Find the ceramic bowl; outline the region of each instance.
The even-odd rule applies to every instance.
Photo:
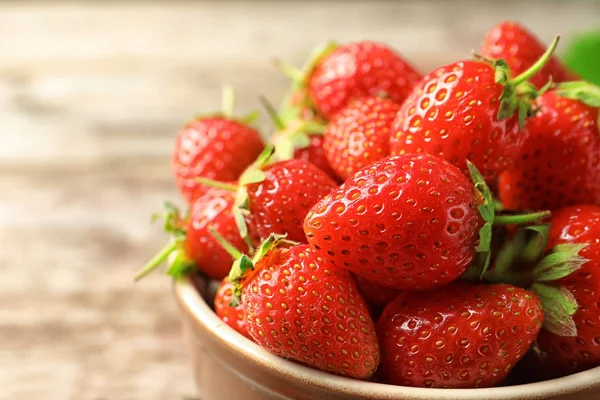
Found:
[[[174,286],[174,292],[181,311],[194,369],[194,375],[201,400],[282,400],[348,400],[352,399],[377,400],[530,400],[546,399],[567,400],[589,400],[600,399],[600,367],[584,372],[558,379],[530,384],[483,389],[426,389],[395,386],[349,379],[318,371],[283,359],[273,355],[239,334],[219,319],[210,307],[214,290],[204,279],[180,280]]]

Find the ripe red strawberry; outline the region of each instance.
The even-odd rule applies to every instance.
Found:
[[[349,273],[345,271],[327,267],[322,259],[313,253],[307,245],[294,245],[286,244],[272,235],[258,250],[254,260],[242,256],[234,265],[230,278],[237,287],[236,294],[241,293],[242,304],[247,315],[247,327],[252,338],[260,345],[276,355],[297,361],[320,370],[360,379],[367,379],[373,375],[379,363],[379,352],[374,325]]]
[[[231,117],[233,105],[233,94],[228,90],[224,90],[224,112],[197,117],[187,123],[177,136],[172,154],[171,164],[175,182],[181,194],[189,203],[206,191],[207,187],[199,183],[196,178],[201,177],[224,182],[237,180],[239,176],[257,157],[263,149],[264,145],[259,132],[250,125],[255,116],[251,115],[245,118],[235,118]]]
[[[384,287],[372,281],[367,280],[360,276],[354,276],[356,284],[358,290],[368,305],[377,308],[384,307],[388,304],[401,293],[401,291]]]
[[[306,242],[302,226],[303,221],[310,208],[320,199],[337,187],[336,183],[322,171],[310,163],[300,160],[293,159],[284,161],[276,161],[270,164],[274,151],[273,146],[268,146],[251,167],[241,175],[238,186],[221,184],[217,182],[201,179],[202,183],[216,185],[236,193],[236,202],[233,210],[241,235],[246,238],[248,242],[267,238],[271,233],[287,234],[288,239],[299,242]]]
[[[309,137],[310,141],[306,147],[295,148],[293,158],[311,163],[324,172],[335,181],[339,181],[339,178],[331,166],[328,160],[323,147],[324,139],[322,135],[310,135]]]
[[[491,59],[504,59],[514,75],[521,74],[535,63],[545,53],[545,47],[532,33],[523,26],[516,22],[512,21],[502,21],[493,27],[487,34],[484,39],[481,50],[481,55]],[[530,81],[538,89],[542,87],[551,79],[555,83],[577,79],[575,75],[566,69],[557,58],[553,56],[543,68],[531,77]]]
[[[421,387],[460,388],[492,387],[501,382],[526,352],[534,340],[542,325],[543,315],[539,299],[528,291],[509,285],[502,284],[490,285],[479,285],[456,283],[446,287],[442,290],[401,295],[386,307],[377,324],[377,332],[380,342],[383,373],[392,384]]]
[[[235,330],[245,336],[251,338],[247,329],[247,319],[242,306],[240,304],[234,305],[236,306],[231,305],[234,300],[233,286],[229,279],[225,277],[220,284],[214,299],[215,312],[220,319]]]
[[[499,181],[499,197],[505,207],[513,209],[555,209],[574,204],[600,204],[600,139],[598,121],[598,108],[589,106],[580,101],[563,97],[556,91],[550,91],[538,98],[539,113],[526,123],[527,137],[513,168],[501,175]]]
[[[197,198],[192,204],[188,215],[184,219],[175,207],[169,205],[165,219],[165,230],[173,235],[173,240],[152,260],[138,273],[136,280],[141,278],[156,268],[170,256],[173,257],[168,270],[169,275],[178,278],[192,270],[197,269],[203,272],[211,278],[219,280],[227,276],[234,258],[224,249],[217,242],[210,233],[210,229],[215,230],[236,248],[241,251],[247,251],[247,246],[240,234],[233,216],[232,209],[234,202],[234,198],[231,192],[218,188],[209,188],[204,195]]]
[[[548,246],[550,250],[562,246],[571,245],[579,261],[578,269],[569,275],[556,281],[553,285],[561,285],[571,293],[577,305],[572,316],[576,329],[570,337],[557,335],[544,329],[537,338],[537,355],[547,373],[552,377],[562,376],[600,366],[600,315],[599,311],[600,301],[600,207],[589,205],[579,205],[565,208],[555,212],[553,216]]]
[[[288,75],[293,76],[297,83],[296,88],[308,87],[309,101],[324,118],[329,119],[353,100],[365,96],[376,96],[383,92],[387,94],[391,100],[399,103],[403,101],[417,82],[421,77],[414,67],[407,62],[392,49],[383,44],[370,41],[362,41],[338,45],[334,43],[329,43],[316,51],[302,71],[287,71]]]
[[[339,267],[344,267],[359,276],[390,288],[412,290],[422,290],[443,286],[456,279],[472,261],[476,252],[475,247],[483,221],[477,209],[480,203],[472,183],[455,167],[445,161],[429,155],[405,155],[385,158],[358,172],[347,180],[340,188],[318,202],[307,215],[304,228],[309,244],[330,262]]]
[[[400,107],[398,104],[388,99],[377,97],[364,97],[352,102],[333,117],[327,126],[323,147],[329,162],[340,178],[345,179],[360,169],[372,164],[380,159],[389,155],[389,139],[391,126]]]
[[[514,78],[509,79],[510,72],[502,61],[461,61],[439,68],[428,75],[417,85],[403,104],[394,123],[390,146],[391,154],[428,153],[444,159],[457,166],[466,173],[467,169],[466,161],[470,160],[480,170],[486,181],[493,182],[501,172],[513,164],[525,139],[518,126],[524,124],[525,118],[533,114],[531,99],[539,94],[525,81],[546,62],[556,44],[556,39],[552,46],[533,68]]]

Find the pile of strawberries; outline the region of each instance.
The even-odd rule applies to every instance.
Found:
[[[235,330],[276,355],[334,374],[398,385],[447,388],[492,387],[502,383],[514,366],[536,372],[534,379],[549,379],[600,366],[600,135],[598,123],[600,88],[580,80],[552,55],[559,37],[546,50],[532,34],[515,22],[501,22],[488,33],[478,54],[442,67],[423,75],[388,46],[368,41],[343,44],[329,43],[317,49],[301,71],[279,62],[281,70],[293,79],[291,92],[278,112],[262,98],[276,128],[266,145],[252,123],[254,116],[233,117],[231,91],[224,91],[224,111],[195,118],[177,136],[172,161],[175,182],[190,207],[183,213],[170,204],[162,216],[173,239],[138,275],[139,279],[168,259],[168,274],[177,278],[196,272],[222,283],[215,299],[215,313]]]

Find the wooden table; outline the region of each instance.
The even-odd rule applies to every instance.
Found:
[[[167,239],[158,226],[149,226],[148,217],[166,199],[177,199],[170,177],[169,156],[174,135],[190,115],[218,108],[221,83],[232,82],[238,90],[238,112],[255,108],[258,93],[278,101],[286,89],[286,80],[273,69],[271,61],[275,56],[299,65],[312,46],[331,37],[341,41],[368,38],[391,43],[424,70],[469,55],[492,24],[502,18],[520,18],[547,41],[557,32],[566,33],[600,24],[600,3],[584,2],[470,2],[351,2],[343,6],[332,0],[317,2],[136,2],[4,2],[0,4],[0,278],[0,399],[123,400],[185,399],[195,396],[185,346],[181,339],[178,316],[166,278],[158,275],[134,286],[131,279],[135,270]],[[269,123],[261,124],[267,134]]]

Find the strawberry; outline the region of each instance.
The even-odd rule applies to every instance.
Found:
[[[504,59],[514,75],[521,74],[534,64],[543,55],[545,51],[544,45],[532,33],[519,23],[512,21],[502,21],[493,27],[485,36],[480,53],[483,56],[492,59]],[[576,76],[565,68],[557,58],[553,56],[543,68],[530,78],[530,82],[538,89],[543,87],[550,79],[554,82],[561,82],[576,79]]]
[[[570,267],[573,273],[555,281],[551,287],[556,288],[558,284],[570,292],[573,300],[573,325],[570,333],[556,332],[544,329],[537,338],[536,353],[544,371],[551,377],[562,376],[600,366],[600,314],[598,310],[600,303],[600,207],[589,205],[577,205],[558,210],[553,215],[548,248],[552,250],[568,249],[574,256]]]
[[[360,276],[354,276],[357,288],[367,304],[375,308],[385,307],[388,304],[401,293],[401,291],[384,287],[372,281],[367,280]]]
[[[360,169],[370,165],[380,159],[389,155],[389,139],[391,126],[400,107],[397,103],[387,99],[378,97],[365,97],[353,101],[332,118],[327,126],[325,133],[323,146],[328,160],[338,176],[345,179]]]
[[[215,312],[220,319],[232,328],[246,337],[251,338],[247,329],[247,320],[243,308],[240,304],[232,305],[234,299],[233,286],[227,277],[226,278],[221,281],[214,300]]]
[[[339,267],[344,267],[355,274],[389,288],[412,290],[422,290],[443,286],[456,279],[474,259],[479,230],[484,223],[477,209],[480,204],[472,183],[455,167],[445,161],[429,155],[404,155],[385,158],[358,172],[347,180],[341,187],[324,198],[313,207],[306,217],[304,228],[309,244],[325,259]]]
[[[349,273],[345,271],[327,267],[323,259],[318,256],[306,245],[295,245],[276,235],[271,235],[258,249],[252,260],[246,256],[241,256],[233,265],[230,278],[235,288],[234,293],[241,296],[242,305],[247,315],[247,325],[250,335],[258,344],[276,355],[300,362],[316,369],[360,379],[367,379],[373,375],[379,363],[379,351],[374,325]]]
[[[512,169],[503,173],[499,180],[499,197],[505,207],[516,209],[556,209],[575,204],[593,204],[600,205],[600,141],[598,121],[598,108],[587,105],[581,101],[564,97],[568,92],[558,90],[547,92],[536,100],[540,111],[526,123],[527,138]]]
[[[275,125],[276,130],[271,140],[271,144],[275,147],[275,155],[278,160],[288,160],[293,158],[309,162],[317,167],[324,172],[334,180],[338,181],[338,177],[330,165],[323,148],[323,134],[325,130],[325,124],[318,118],[306,110],[299,107],[289,109],[287,117],[278,114],[270,103],[263,96],[260,99]]]
[[[257,239],[266,239],[272,233],[287,234],[288,239],[300,242],[306,241],[302,227],[302,223],[310,208],[320,199],[337,187],[336,183],[322,171],[310,163],[295,159],[271,162],[274,151],[273,146],[268,146],[251,167],[242,174],[238,186],[224,184],[200,178],[201,182],[236,192],[236,200],[233,212],[241,234],[249,244]]]
[[[399,103],[405,99],[413,87],[421,77],[414,67],[400,57],[395,51],[383,44],[370,41],[362,41],[338,45],[334,43],[329,43],[315,51],[303,71],[296,71],[288,67],[286,72],[295,79],[297,88],[308,87],[308,102],[313,105],[322,116],[329,119],[355,99],[366,96],[376,96],[383,92],[392,100]]]
[[[377,324],[377,333],[380,340],[383,373],[392,384],[421,387],[458,388],[492,387],[500,383],[523,356],[534,341],[542,325],[543,317],[540,300],[532,293],[514,286],[502,284],[490,285],[456,283],[446,287],[442,290],[400,295],[385,308]]]
[[[233,258],[210,234],[210,229],[214,229],[229,241],[233,246],[241,251],[247,251],[248,247],[239,233],[232,211],[234,203],[234,197],[231,192],[218,188],[209,188],[206,192],[192,203],[188,216],[182,217],[177,209],[173,205],[168,205],[165,217],[165,230],[173,235],[173,240],[150,261],[136,276],[136,280],[141,278],[162,264],[167,258],[172,257],[168,271],[169,275],[178,278],[195,269],[200,270],[211,278],[220,280],[228,275]]]
[[[254,119],[254,115],[238,119],[231,117],[232,104],[224,106],[225,112],[196,117],[186,124],[177,136],[172,154],[171,163],[173,173],[176,184],[182,196],[189,203],[206,191],[207,187],[199,183],[195,178],[203,177],[219,181],[230,181],[237,180],[240,174],[253,162],[263,149],[264,145],[259,132],[249,125]],[[229,104],[228,100],[231,96],[225,92],[223,101]]]
[[[467,173],[466,161],[470,160],[482,173],[486,181],[493,182],[502,171],[512,165],[525,139],[520,129],[527,117],[534,115],[531,100],[539,94],[526,80],[543,66],[551,55],[558,41],[558,36],[550,48],[538,62],[518,77],[510,78],[510,72],[503,60],[470,60],[457,62],[437,69],[425,77],[414,89],[402,106],[394,123],[390,146],[391,154],[420,153],[432,154],[451,162]]]
[[[325,151],[323,147],[324,141],[324,137],[321,135],[310,135],[308,145],[305,147],[299,147],[294,150],[293,158],[311,163],[324,172],[335,181],[339,182],[339,177],[333,169],[327,158]]]

